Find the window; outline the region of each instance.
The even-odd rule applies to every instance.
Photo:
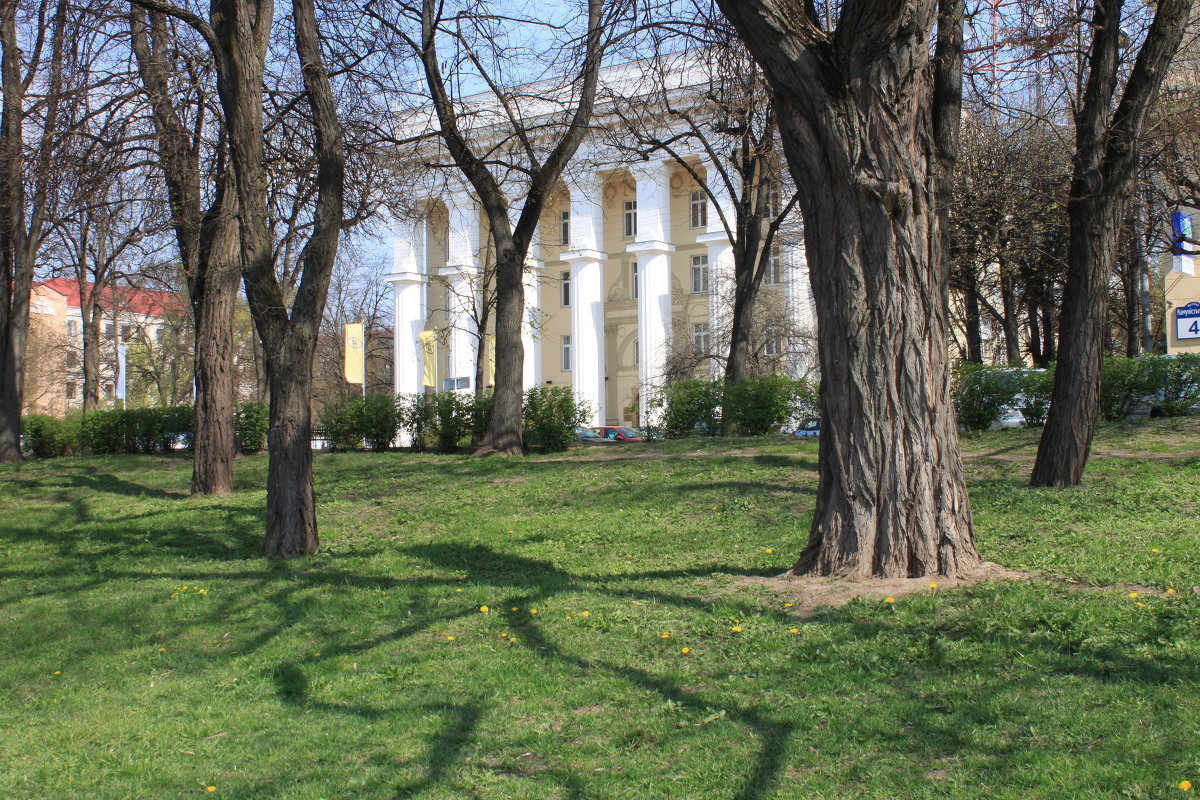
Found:
[[[73,348],[67,351],[66,364],[67,368],[72,369],[77,368],[79,364],[79,358],[78,354]]]
[[[637,200],[632,201],[624,201],[624,208],[623,221],[624,229],[624,238],[630,238],[635,237],[637,233]]]
[[[560,244],[565,245],[570,245],[570,210],[563,210],[560,215]]]
[[[631,270],[632,278],[632,296],[635,301],[639,298],[639,273],[638,262],[635,260],[632,264]]]
[[[571,277],[569,272],[562,272],[560,277],[561,279],[561,307],[569,307],[571,299]]]
[[[79,320],[73,319],[67,319],[67,333],[68,337],[74,338],[79,335]]]
[[[690,227],[694,229],[699,228],[703,228],[707,226],[707,198],[704,191],[694,191],[690,193]]]
[[[65,396],[67,400],[72,400],[76,399],[77,385],[73,382],[67,382],[65,386]]]
[[[106,323],[104,330],[104,337],[109,340],[113,339],[115,335],[115,328],[114,323]]]
[[[693,324],[693,345],[695,353],[699,355],[707,355],[710,350],[710,344],[709,323],[700,323],[698,324]]]
[[[120,336],[122,342],[128,342],[132,336],[132,325],[128,324],[122,324],[120,327]]]
[[[708,259],[707,255],[698,255],[692,257],[691,273],[692,285],[692,293],[707,293],[709,290],[709,272]]]
[[[776,328],[769,327],[764,330],[764,355],[771,357],[777,357],[782,355],[782,344],[779,332]]]
[[[571,336],[567,335],[562,337],[561,351],[562,363],[562,371],[566,372],[570,372],[572,368],[571,359]]]
[[[161,343],[163,334],[163,326],[159,325],[153,328],[153,338],[156,343]]]
[[[782,283],[783,277],[783,262],[781,253],[778,245],[772,245],[766,271],[764,278],[764,283],[771,285],[776,285]]]
[[[767,215],[771,218],[778,217],[781,211],[780,198],[780,193],[778,189],[772,189],[768,192],[767,199]]]
[[[633,362],[635,366],[640,365],[640,340],[634,340],[633,347]]]

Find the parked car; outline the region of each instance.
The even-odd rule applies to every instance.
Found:
[[[1019,408],[1010,407],[1006,407],[1001,410],[1000,416],[997,419],[991,426],[991,430],[997,430],[1019,428],[1025,427],[1025,418]]]
[[[660,429],[655,429],[640,427],[635,427],[630,429],[635,432],[635,434],[644,440],[648,441],[655,440],[660,440],[665,439]]]
[[[632,429],[622,426],[602,426],[591,429],[601,437],[608,440],[623,442],[640,442],[645,440]]]
[[[589,428],[585,427],[576,427],[576,438],[580,443],[589,444],[611,444],[612,442]]]
[[[810,418],[805,420],[793,431],[792,435],[798,437],[819,437],[821,422],[819,418]]]

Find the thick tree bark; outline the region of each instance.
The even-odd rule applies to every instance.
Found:
[[[973,265],[967,265],[961,275],[961,287],[965,310],[965,320],[966,360],[971,363],[982,364],[983,360],[982,347],[981,308],[978,287],[978,278]]]
[[[1020,306],[1013,277],[1002,261],[1000,265],[1000,280],[1004,334],[1006,353],[1006,362],[1011,365],[1021,364],[1022,360],[1019,331],[1020,327],[1019,312]]]
[[[312,459],[310,401],[313,356],[305,342],[294,352],[287,346],[268,361],[268,372],[271,377],[268,441],[267,530],[262,549],[266,554],[281,558],[291,558],[317,552],[319,545],[312,474]]]
[[[929,64],[929,42],[937,6],[931,2],[906,3],[904,12],[888,13],[868,3],[844,3],[838,30],[826,36],[800,0],[720,1],[721,5],[763,67],[773,89],[783,144],[800,196],[817,315],[822,384],[822,432],[818,497],[809,541],[791,574],[897,577],[964,574],[979,565],[958,447],[958,433],[950,398],[950,372],[946,345],[948,273],[938,196],[954,157],[957,102],[953,75],[930,79],[938,69],[954,71],[953,25],[958,27],[961,49],[962,4],[948,3],[945,50],[939,35],[939,65]]]
[[[1062,308],[1060,350],[1050,408],[1031,478],[1032,486],[1075,486],[1081,482],[1099,413],[1100,381],[1105,335],[1107,284],[1116,253],[1118,235],[1138,162],[1140,137],[1157,90],[1180,43],[1193,0],[1161,0],[1115,111],[1110,113],[1119,73],[1123,0],[1101,0],[1095,4],[1093,23],[1094,31],[1084,98],[1076,121],[1077,139],[1068,209],[1069,225],[1068,268]]]
[[[493,393],[492,422],[477,453],[481,455],[495,454],[504,455],[519,454],[522,450],[520,425],[523,401],[522,383],[524,351],[520,328],[524,312],[522,273],[524,250],[519,251],[511,241],[506,245],[497,241],[496,286],[496,358],[496,377]]]

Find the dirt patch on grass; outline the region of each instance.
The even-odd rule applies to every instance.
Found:
[[[895,579],[865,579],[857,580],[823,577],[746,577],[738,581],[735,586],[764,586],[788,598],[792,604],[791,611],[801,617],[809,617],[818,609],[824,607],[839,607],[858,597],[884,599],[974,585],[982,582],[1002,580],[1027,580],[1032,577],[1029,573],[1012,570],[992,562],[986,562],[976,570],[962,578],[948,578],[937,576]]]

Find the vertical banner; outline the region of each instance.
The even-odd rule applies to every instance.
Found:
[[[116,398],[122,400],[126,400],[126,378],[127,350],[126,346],[122,344],[118,344],[116,349],[117,357],[117,373],[115,393]]]
[[[364,325],[360,323],[350,323],[345,325],[344,370],[345,381],[352,384],[365,384],[365,358]]]
[[[437,387],[437,354],[436,331],[426,330],[420,332],[419,338],[423,354],[424,369],[423,380],[423,386]]]
[[[495,370],[496,354],[495,349],[496,339],[495,335],[487,337],[488,359],[488,366],[487,385],[495,387]]]

